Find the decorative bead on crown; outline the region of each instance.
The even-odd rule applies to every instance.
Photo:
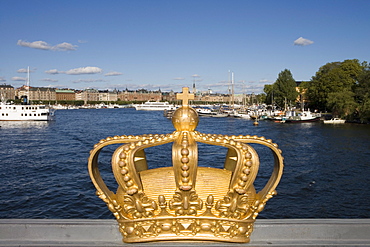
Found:
[[[195,131],[199,119],[195,110],[189,106],[189,99],[193,99],[194,95],[189,93],[188,88],[183,88],[183,92],[177,95],[178,99],[182,99],[183,105],[173,113],[172,121],[176,130],[172,133],[159,135],[119,136],[109,137],[99,142],[90,153],[88,164],[90,177],[97,190],[97,195],[104,201],[119,223],[119,229],[125,242],[140,242],[164,240],[206,240],[236,242],[249,242],[255,220],[259,212],[262,211],[267,201],[276,194],[275,190],[280,180],[283,170],[283,158],[277,145],[262,137],[245,135],[233,136],[210,134],[205,134]],[[274,156],[275,163],[272,175],[263,189],[257,193],[253,184],[259,168],[259,159],[257,153],[248,143],[260,144],[270,148]],[[198,155],[197,142],[226,147],[227,151],[224,169],[220,169],[209,167],[198,167]],[[98,167],[98,156],[102,148],[112,144],[124,144],[116,149],[112,157],[112,169],[118,185],[116,193],[109,190],[102,179]],[[172,151],[172,166],[153,169],[148,169],[144,148],[160,145],[173,142]]]

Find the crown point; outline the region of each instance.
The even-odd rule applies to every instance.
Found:
[[[190,99],[194,99],[194,94],[189,93],[189,88],[187,87],[183,87],[182,89],[182,93],[178,93],[177,95],[177,99],[183,100],[182,101],[183,108],[184,107],[188,107],[189,101]]]

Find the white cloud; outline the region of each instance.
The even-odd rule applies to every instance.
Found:
[[[39,41],[29,42],[21,40],[18,40],[17,45],[36,49],[47,50],[66,51],[77,50],[75,49],[79,46],[64,42],[53,46],[44,41]]]
[[[77,45],[73,45],[69,43],[65,42],[63,42],[63,43],[55,45],[53,48],[53,50],[65,51],[69,51],[76,50],[76,47],[78,47]]]
[[[50,74],[58,74],[62,72],[60,72],[56,69],[50,69],[52,70],[45,71],[45,73]]]
[[[24,68],[20,68],[22,69],[18,69],[17,72],[20,73],[27,73],[28,71],[28,69]],[[30,69],[29,72],[32,73],[37,69],[32,69],[34,70]]]
[[[81,68],[77,68],[69,70],[64,72],[66,74],[72,75],[89,74],[93,74],[102,73],[103,70],[101,68],[95,67],[79,67]]]
[[[3,77],[0,77],[0,81],[5,81],[7,80]]]
[[[269,83],[272,82],[266,79],[262,79],[258,81],[261,83]]]
[[[192,77],[199,77],[201,76],[197,74],[193,74],[195,75],[192,75]]]
[[[313,44],[314,42],[308,39],[302,38],[304,37],[302,37],[298,38],[298,39],[294,41],[294,45],[303,46],[305,46]]]
[[[23,69],[18,69],[17,72],[20,73],[27,73],[27,69],[21,68]]]
[[[185,78],[181,77],[177,77],[177,78],[172,79],[174,80],[185,80]]]
[[[27,78],[21,77],[12,77],[11,80],[14,81],[27,81]]]
[[[47,43],[43,41],[25,42],[27,41],[18,40],[17,45],[27,47],[38,49],[47,50],[51,50],[52,46],[51,46]]]
[[[119,72],[113,71],[111,72],[109,72],[104,75],[107,76],[118,76],[124,74]]]
[[[41,81],[52,82],[58,82],[58,80],[49,78],[44,78],[46,79],[42,79]]]
[[[105,80],[101,79],[80,79],[72,82],[75,83],[86,83],[101,82],[105,82]]]
[[[46,71],[45,72],[45,73],[50,74],[64,74],[73,75],[90,74],[95,74],[102,73],[103,70],[101,68],[95,67],[91,67],[87,66],[89,67],[82,67],[73,69],[66,71],[58,71],[57,69],[53,69]]]

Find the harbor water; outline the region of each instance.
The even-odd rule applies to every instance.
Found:
[[[0,192],[0,218],[55,218],[67,219],[74,218],[105,219],[114,218],[103,201],[95,195],[95,189],[91,182],[87,169],[87,161],[90,151],[97,142],[110,136],[123,135],[164,134],[174,131],[171,120],[164,117],[162,111],[154,112],[138,111],[129,108],[119,109],[96,109],[56,110],[56,121],[46,122],[0,122]],[[252,135],[263,136],[278,144],[284,157],[284,174],[277,189],[278,195],[268,201],[266,208],[260,214],[258,218],[370,218],[369,202],[370,174],[370,125],[347,124],[335,125],[326,125],[318,122],[314,123],[281,124],[270,121],[260,121],[258,126],[254,126],[252,121],[243,119],[201,117],[197,130],[204,133],[234,135]],[[226,152],[225,148],[199,144],[199,165],[222,168]],[[146,150],[149,166],[151,168],[171,165],[171,144],[160,147],[153,147]],[[257,189],[261,189],[272,171],[273,161],[271,152],[266,148],[253,145],[259,153],[261,162],[260,170],[255,185]],[[109,187],[113,190],[115,183],[111,170],[110,157],[117,146],[103,148],[99,161],[102,175],[107,181]]]

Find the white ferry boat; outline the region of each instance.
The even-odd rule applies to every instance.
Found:
[[[54,114],[54,110],[44,105],[29,105],[29,92],[23,99],[24,104],[19,105],[7,104],[4,95],[0,95],[1,96],[0,107],[0,121],[47,121],[54,120],[55,116]],[[27,86],[29,90],[30,79],[29,72],[29,66],[27,72]]]
[[[47,107],[48,106],[42,105],[11,105],[5,104],[1,102],[0,105],[0,121],[50,121],[55,119],[54,110]]]
[[[136,104],[132,105],[134,106],[136,110],[157,111],[171,110],[176,109],[176,106],[169,104],[169,102],[159,102],[147,101],[147,102],[140,104]]]

